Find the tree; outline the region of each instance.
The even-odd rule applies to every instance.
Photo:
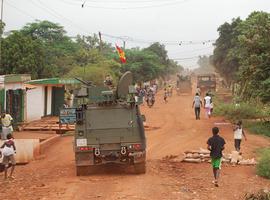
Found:
[[[249,15],[249,17],[239,25],[240,36],[239,37],[239,48],[238,57],[240,58],[240,62],[241,66],[238,73],[240,85],[241,85],[241,96],[245,99],[260,97],[263,102],[270,102],[270,94],[266,92],[269,91],[270,67],[270,14],[265,12],[254,12]]]
[[[129,50],[126,50],[127,63],[122,66],[122,72],[128,71],[132,71],[134,79],[136,82],[147,81],[157,78],[159,76],[159,72],[162,67],[163,69],[163,66],[158,62],[159,60],[158,56],[152,52],[147,50],[144,50],[133,49]]]
[[[45,63],[43,58],[45,54],[45,52],[41,41],[37,39],[38,40],[32,40],[32,38],[24,35],[20,32],[15,31],[12,34],[2,41],[2,74],[17,73],[28,73],[32,74],[35,79],[41,75],[49,76],[55,69],[49,67],[49,66],[45,67]]]
[[[216,46],[213,57],[213,62],[216,68],[224,78],[229,81],[236,81],[240,86],[239,94],[242,99],[246,100],[255,99],[253,98],[259,99],[265,103],[270,102],[270,96],[269,92],[270,82],[269,78],[270,76],[270,14],[265,12],[254,12],[249,15],[247,19],[242,21],[238,18],[234,20],[231,24],[227,23],[223,24],[219,29],[220,35],[216,42]]]
[[[215,72],[214,68],[211,62],[212,57],[210,55],[209,57],[204,55],[205,56],[199,56],[199,58],[197,62],[197,63],[199,66],[199,68],[195,69],[194,72],[197,73],[211,73]]]
[[[233,20],[231,24],[226,22],[218,28],[219,36],[215,43],[216,48],[214,49],[214,53],[212,59],[213,64],[219,73],[225,78],[226,82],[230,85],[234,81],[236,77],[236,73],[239,67],[239,59],[236,55],[237,55],[238,48],[237,50],[239,32],[238,27],[238,25],[243,21],[239,18],[233,19]]]

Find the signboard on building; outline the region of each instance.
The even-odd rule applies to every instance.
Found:
[[[76,121],[76,109],[74,108],[64,108],[60,110],[60,113],[59,118],[60,124],[74,124]]]

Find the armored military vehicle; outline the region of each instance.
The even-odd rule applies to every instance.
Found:
[[[216,90],[216,78],[215,74],[201,74],[197,75],[197,87],[199,87],[201,91],[202,94],[205,94],[207,92],[215,92]]]
[[[189,76],[177,75],[177,82],[176,86],[177,94],[180,95],[182,93],[186,93],[191,94],[192,90],[192,88],[191,77]]]
[[[137,102],[135,102],[135,95],[136,91],[134,86],[132,86],[132,75],[130,72],[126,72],[120,79],[116,89],[114,89],[104,86],[105,87],[86,86],[87,93],[79,92],[78,97],[80,95],[88,100],[88,103],[83,104],[76,109],[76,123],[74,143],[75,159],[77,174],[78,176],[87,174],[101,165],[109,163],[122,164],[120,165],[128,166],[133,165],[136,173],[146,173],[146,168],[145,164],[146,156],[146,141],[143,123],[145,118],[141,113]]]

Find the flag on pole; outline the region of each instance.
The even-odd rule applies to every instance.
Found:
[[[124,51],[116,44],[117,45],[115,45],[120,59],[122,63],[126,63],[126,59]]]

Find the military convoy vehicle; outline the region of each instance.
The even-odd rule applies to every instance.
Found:
[[[134,165],[135,173],[146,173],[146,141],[143,123],[145,119],[144,115],[141,115],[138,104],[135,100],[135,95],[136,91],[134,86],[132,86],[132,76],[131,72],[126,72],[120,79],[116,89],[113,89],[105,86],[103,87],[87,86],[83,92],[79,91],[77,96],[86,99],[87,103],[81,105],[76,108],[76,120],[74,146],[76,169],[78,176],[90,173],[95,168],[104,164],[111,163],[120,164],[126,166]]]
[[[201,74],[197,75],[197,87],[199,87],[201,91],[202,94],[205,94],[207,92],[215,92],[216,90],[216,78],[215,74]]]
[[[177,75],[177,82],[176,86],[177,94],[180,95],[182,93],[186,93],[191,94],[192,92],[192,85],[190,76]]]

